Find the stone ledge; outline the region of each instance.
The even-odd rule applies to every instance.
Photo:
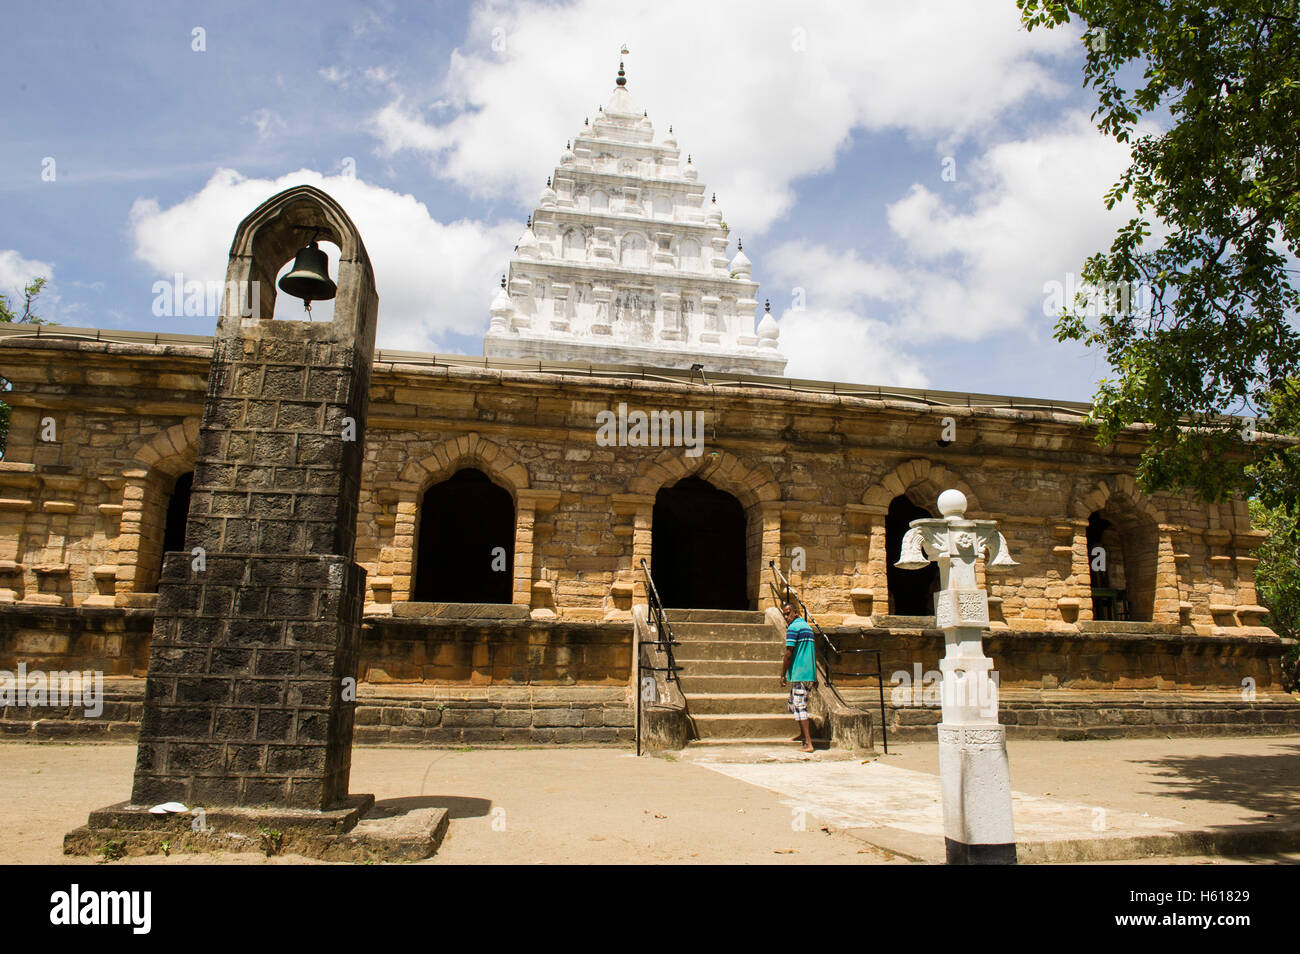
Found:
[[[1199,634],[1189,628],[1170,627],[1163,624],[1129,624],[1134,627],[1161,627],[1157,629],[1113,630],[1108,623],[1093,624],[1086,630],[1013,629],[985,633],[984,640],[1001,640],[1010,645],[1036,640],[1069,641],[1080,643],[1087,641],[1104,641],[1145,647],[1155,645],[1222,646],[1287,646],[1289,641],[1275,634],[1265,635],[1252,632],[1240,633],[1222,632],[1211,635]],[[942,646],[943,632],[933,626],[933,617],[897,617],[887,618],[878,616],[873,619],[874,626],[863,627],[847,625],[822,627],[830,636],[874,638],[921,636],[936,639]],[[899,625],[881,626],[882,621],[890,621]]]
[[[1210,698],[1195,699],[1185,692],[1173,698],[1159,698],[1159,694],[1116,691],[1109,693],[1101,691],[1082,694],[1088,698],[1032,698],[1032,692],[1011,700],[1009,692],[1001,695],[998,720],[1007,730],[1007,738],[1071,740],[1173,736],[1300,735],[1300,699],[1280,694],[1272,699],[1248,703],[1216,693]],[[938,705],[896,706],[885,704],[886,725],[890,737],[905,740],[932,740],[942,715]],[[849,694],[850,701],[879,713],[878,697],[872,693]]]
[[[522,605],[504,604],[415,602],[399,602],[391,604],[393,621],[409,619],[425,622],[431,620],[443,620],[455,622],[490,620],[525,620],[529,618],[529,607]]]
[[[447,832],[450,812],[442,807],[422,806],[403,809],[401,799],[376,803],[373,795],[351,795],[344,808],[315,812],[267,808],[211,808],[198,817],[193,811],[155,816],[145,807],[121,803],[91,813],[87,824],[65,835],[64,854],[81,856],[101,854],[110,846],[125,855],[138,856],[169,852],[262,851],[268,854],[294,854],[318,860],[364,862],[408,862],[430,857],[436,852]],[[203,828],[193,830],[200,817]]]

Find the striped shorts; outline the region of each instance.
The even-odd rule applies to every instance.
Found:
[[[810,682],[791,682],[788,700],[788,710],[797,721],[805,721],[809,720],[807,701],[809,692],[814,684]]]

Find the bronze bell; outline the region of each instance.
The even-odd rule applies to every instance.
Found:
[[[311,301],[331,300],[336,296],[337,287],[328,274],[328,260],[325,252],[319,249],[317,242],[313,241],[297,253],[293,269],[279,280],[278,287],[288,294],[301,299],[309,305]]]

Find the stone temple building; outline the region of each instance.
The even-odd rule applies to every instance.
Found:
[[[1001,720],[1013,735],[1082,736],[1295,730],[1300,708],[1279,686],[1282,640],[1265,625],[1254,584],[1256,533],[1242,501],[1210,505],[1184,495],[1142,493],[1133,478],[1144,435],[1136,429],[1101,448],[1080,404],[789,379],[771,314],[755,324],[759,298],[749,262],[671,131],[659,142],[620,72],[606,105],[566,147],[519,242],[488,315],[483,358],[377,350],[370,381],[354,558],[366,571],[356,741],[437,744],[536,742],[632,744],[639,715],[667,743],[786,736],[772,566],[780,568],[826,633],[823,662],[835,685],[814,710],[821,732],[847,744],[868,744],[879,722],[877,682],[863,675],[880,651],[890,731],[929,733],[939,714],[938,696],[898,690],[928,682],[944,645],[932,617],[936,572],[894,568],[909,521],[935,515],[938,493],[954,487],[968,498],[967,517],[996,519],[1019,566],[983,578],[992,606],[986,648],[1001,678]],[[228,485],[191,486],[214,345],[203,336],[0,325],[0,375],[12,382],[12,420],[0,473],[0,669],[104,670],[111,700],[98,721],[65,709],[5,709],[0,728],[15,736],[132,734],[138,722],[162,557],[215,538],[269,542],[301,532],[295,492],[309,487],[321,447],[295,433],[329,384],[294,352],[247,387],[271,401],[229,405],[228,469],[212,471]],[[670,658],[651,623],[644,560],[677,639]],[[236,613],[239,594],[208,587],[212,615]],[[274,315],[275,271],[260,286],[263,315]],[[250,440],[274,466],[240,463]]]
[[[728,260],[728,231],[715,197],[709,198],[688,153],[684,164],[671,129],[662,143],[654,143],[654,125],[631,99],[622,65],[610,101],[565,149],[514,252],[507,281],[491,307],[491,323],[483,344],[488,358],[520,358],[681,368],[699,364],[709,370],[781,375],[787,362],[778,350],[777,321],[766,316],[754,333],[757,284],[751,280],[751,264],[741,248]]]

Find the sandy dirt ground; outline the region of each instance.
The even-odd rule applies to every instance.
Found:
[[[353,755],[352,791],[450,810],[450,831],[432,864],[659,863],[901,863],[902,859],[870,844],[833,813],[816,815],[817,803],[745,781],[688,759],[640,758],[622,750],[561,748],[449,750],[357,747]],[[1234,739],[1147,739],[1080,742],[1013,741],[1008,744],[1013,788],[1022,793],[1172,819],[1198,829],[1258,822],[1300,824],[1300,736]],[[4,743],[0,745],[0,863],[96,863],[62,856],[61,839],[66,832],[84,823],[89,811],[127,798],[136,754],[134,745]],[[894,746],[880,763],[916,772],[938,774],[937,743],[910,742]],[[302,858],[225,853],[124,860],[128,863],[301,863]],[[1196,858],[1144,859],[1143,864],[1180,863],[1297,862],[1295,854],[1249,859]],[[798,763],[781,767],[786,774],[799,772]]]
[[[653,863],[880,863],[900,860],[850,837],[824,831],[820,820],[801,812],[797,816],[773,793],[681,761],[636,757],[627,751],[595,749],[482,749],[470,751],[358,747],[353,754],[352,791],[373,793],[377,799],[417,798],[421,805],[448,807],[452,825],[434,864]],[[0,743],[0,863],[94,863],[93,859],[70,859],[60,853],[65,832],[86,822],[87,812],[128,798],[134,765],[135,745],[47,745]],[[124,860],[128,863],[293,863],[301,858],[224,853]]]

